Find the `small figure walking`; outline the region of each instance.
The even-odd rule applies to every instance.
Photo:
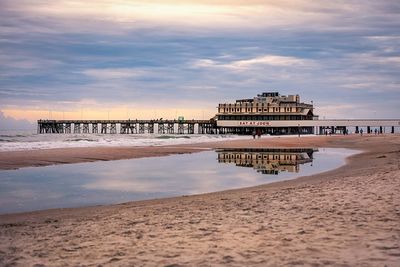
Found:
[[[258,129],[257,134],[258,138],[261,138],[261,134],[262,134],[260,129],[259,131]]]
[[[256,133],[254,129],[252,133],[253,139],[255,139]]]
[[[360,129],[360,135],[363,136],[363,129]]]

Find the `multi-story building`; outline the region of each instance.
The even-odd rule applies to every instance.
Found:
[[[253,132],[273,134],[309,134],[313,133],[313,127],[298,127],[295,123],[291,124],[285,123],[285,125],[280,127],[275,126],[271,126],[270,121],[291,121],[314,120],[319,118],[313,112],[313,104],[301,103],[299,95],[289,95],[287,96],[281,95],[277,92],[265,92],[251,99],[246,99],[238,100],[234,103],[219,104],[218,108],[217,119],[217,124],[221,131],[228,133],[234,133],[249,134]]]

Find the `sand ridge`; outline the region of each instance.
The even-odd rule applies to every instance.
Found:
[[[338,169],[321,174],[273,184],[194,196],[134,202],[116,205],[69,209],[59,209],[19,214],[0,215],[0,265],[17,265],[21,266],[39,264],[51,266],[79,265],[98,266],[278,266],[286,265],[329,266],[400,266],[400,136],[396,135],[381,136],[364,136],[305,138],[281,138],[271,141],[267,139],[229,142],[216,144],[199,144],[193,147],[258,147],[262,146],[291,147],[347,147],[366,151],[348,158],[348,164]]]

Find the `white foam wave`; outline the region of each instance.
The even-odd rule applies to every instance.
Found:
[[[136,134],[126,135],[118,134],[114,135],[88,134],[56,134],[14,133],[0,133],[0,151],[13,151],[34,150],[60,148],[85,147],[101,147],[105,146],[109,147],[128,146],[157,146],[170,145],[187,144],[242,139],[250,139],[251,137],[247,136],[225,135],[167,135],[145,134]]]

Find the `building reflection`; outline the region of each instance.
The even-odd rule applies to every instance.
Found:
[[[232,163],[240,167],[250,167],[263,174],[276,175],[282,172],[299,172],[301,164],[312,163],[313,159],[313,153],[319,150],[311,148],[286,148],[282,149],[276,148],[263,148],[251,149],[245,148],[247,149],[217,149],[218,157],[218,163]]]

